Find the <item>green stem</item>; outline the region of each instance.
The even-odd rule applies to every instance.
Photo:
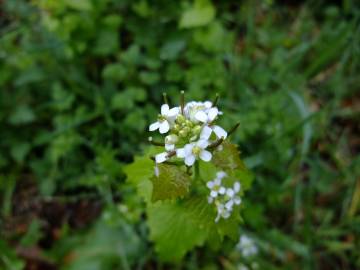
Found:
[[[200,176],[199,163],[197,160],[194,165],[194,179],[196,180],[200,179]]]

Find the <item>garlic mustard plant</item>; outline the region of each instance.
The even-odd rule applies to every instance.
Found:
[[[148,129],[151,134],[149,141],[152,146],[148,148],[147,154],[141,157],[136,157],[133,163],[126,166],[125,171],[129,180],[137,186],[138,194],[143,197],[147,205],[146,209],[151,240],[155,242],[156,250],[164,260],[180,259],[189,250],[196,246],[203,245],[209,241],[220,241],[227,236],[234,238],[238,232],[233,230],[241,223],[240,212],[242,207],[241,198],[249,187],[252,180],[252,175],[247,169],[240,158],[240,153],[237,147],[229,141],[231,136],[240,125],[236,124],[228,131],[219,124],[221,118],[227,116],[218,107],[219,96],[212,101],[192,101],[186,102],[182,91],[179,104],[171,105],[164,93],[164,102],[161,106],[156,122],[151,123]]]

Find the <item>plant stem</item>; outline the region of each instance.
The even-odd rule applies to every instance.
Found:
[[[196,180],[200,179],[200,176],[199,163],[197,160],[194,165],[194,179]]]

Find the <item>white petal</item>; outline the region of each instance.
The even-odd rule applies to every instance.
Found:
[[[184,148],[185,150],[185,156],[192,155],[193,144],[188,144],[187,145],[186,144]]]
[[[235,182],[234,185],[234,189],[235,193],[239,192],[241,187],[240,183],[239,182]]]
[[[204,105],[207,109],[210,109],[212,106],[212,102],[210,101],[206,101],[205,100]]]
[[[222,195],[226,193],[226,191],[225,187],[220,187],[219,192],[218,190],[219,194],[223,194]]]
[[[205,149],[209,144],[210,143],[206,140],[201,140],[203,139],[199,140],[196,144],[197,146],[203,149]]]
[[[213,130],[215,134],[216,134],[218,138],[224,138],[224,140],[227,136],[227,132],[224,129],[219,126],[213,126]]]
[[[161,163],[165,161],[166,161],[167,157],[167,153],[165,152],[163,153],[157,154],[155,157],[156,164],[157,163]]]
[[[164,121],[160,123],[160,125],[159,130],[161,134],[163,134],[169,131],[170,127],[168,121]]]
[[[177,116],[179,113],[179,107],[175,107],[171,109],[170,109],[167,114],[167,116],[172,118]]]
[[[209,109],[208,114],[209,121],[211,121],[215,120],[216,116],[217,118],[218,113],[218,109],[216,107],[212,107],[214,108]]]
[[[185,152],[184,148],[180,148],[182,149],[177,149],[176,152],[177,157],[180,158],[184,158],[185,156]]]
[[[229,197],[233,197],[235,193],[234,192],[230,187],[229,189],[227,189],[226,193]]]
[[[210,189],[212,189],[214,186],[214,182],[212,181],[208,181],[210,182],[207,182],[206,186]]]
[[[193,155],[189,155],[185,157],[185,164],[188,166],[192,166],[194,164],[195,160],[195,156]]]
[[[204,140],[208,140],[210,137],[212,133],[212,129],[210,127],[206,126],[204,126],[202,130],[200,135],[200,139]]]
[[[159,128],[160,124],[159,122],[154,122],[156,123],[152,123],[149,128],[149,131],[154,131]]]
[[[201,122],[206,123],[208,119],[208,118],[205,112],[203,111],[198,111],[195,115],[195,119]]]
[[[218,194],[216,191],[212,190],[210,193],[210,195],[211,197],[216,198]]]
[[[233,200],[229,200],[225,205],[226,209],[231,210],[233,206],[234,203]]]
[[[169,112],[169,108],[168,104],[163,104],[161,107],[161,115],[167,116],[168,112]]]
[[[212,155],[209,151],[205,150],[204,150],[200,152],[200,157],[203,161],[207,162],[211,160],[212,156]]]
[[[222,179],[223,178],[227,176],[228,175],[224,172],[222,171],[218,171],[220,172],[216,172],[218,173],[216,174],[218,178]]]
[[[214,181],[214,184],[218,186],[222,185],[221,184],[221,179],[220,178],[216,178]]]
[[[236,205],[240,205],[241,203],[241,198],[240,197],[236,197],[234,198],[234,202]]]
[[[209,196],[208,199],[208,203],[210,204],[214,201],[213,197]]]
[[[223,218],[226,219],[230,217],[231,213],[228,211],[224,211],[222,215]]]
[[[165,144],[165,148],[167,151],[171,151],[175,149],[175,145],[173,144]]]

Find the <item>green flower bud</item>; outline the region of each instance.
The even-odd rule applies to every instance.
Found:
[[[186,118],[181,114],[179,114],[176,119],[176,120],[179,124],[183,124],[186,120]]]
[[[175,124],[173,128],[173,129],[175,132],[179,132],[180,128],[180,125],[176,124]]]
[[[192,134],[197,135],[199,135],[201,131],[201,126],[198,125],[196,126],[192,129]]]
[[[186,120],[186,126],[191,127],[189,128],[193,127],[194,124],[192,124],[194,123],[189,120]]]
[[[179,136],[185,138],[188,134],[189,133],[185,130],[183,129],[179,131]]]

